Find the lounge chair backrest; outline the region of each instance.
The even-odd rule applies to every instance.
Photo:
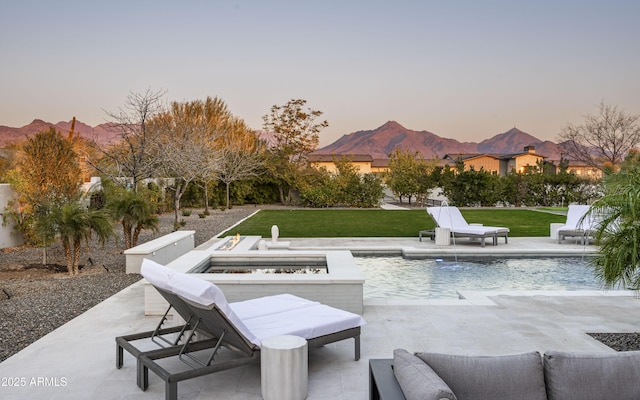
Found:
[[[462,215],[460,211],[457,207],[451,206],[446,207],[428,207],[427,211],[431,216],[437,224],[440,227],[452,229],[457,228],[464,228],[469,226],[467,222]]]
[[[141,275],[151,284],[152,284],[161,295],[172,307],[180,316],[186,322],[190,321],[193,317],[193,313],[187,304],[177,295],[172,292],[170,282],[171,278],[179,272],[144,258],[141,267]]]
[[[141,274],[143,277],[145,279],[154,286],[166,290],[170,290],[169,279],[178,272],[174,270],[166,267],[148,259],[143,259],[141,266]]]
[[[170,278],[169,283],[171,291],[187,300],[207,306],[215,304],[226,314],[232,311],[222,291],[214,284],[208,281],[182,273],[177,273]]]
[[[185,306],[185,301],[194,303],[203,308],[211,310],[215,306],[237,329],[249,342],[259,345],[260,343],[231,308],[222,291],[214,284],[208,281],[175,271],[145,258],[141,266],[141,273],[151,284],[155,286],[167,301],[186,319],[184,314],[189,315],[195,314],[192,307]],[[162,290],[168,292],[169,296],[162,292]]]
[[[229,305],[222,291],[216,285],[211,282],[182,273],[177,273],[170,279],[170,283],[172,292],[202,309],[213,310],[213,306],[222,313],[235,328],[249,341],[259,346],[260,342],[253,334],[236,314]]]
[[[589,210],[590,206],[586,205],[569,205],[567,215],[566,226],[571,227],[575,229],[588,229],[591,227],[590,218],[585,218],[583,221],[582,219]]]

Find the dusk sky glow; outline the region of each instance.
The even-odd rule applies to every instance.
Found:
[[[353,131],[374,129],[392,119],[412,130],[427,130],[444,137],[477,142],[516,127],[543,140],[555,140],[566,123],[582,123],[584,115],[595,112],[601,100],[632,114],[640,114],[640,1],[598,1],[484,1],[480,0],[420,1],[268,1],[153,1],[149,0],[73,1],[0,0],[0,125],[20,127],[37,118],[55,123],[75,117],[91,126],[107,122],[106,111],[118,111],[129,93],[165,89],[167,101],[203,99],[216,96],[225,101],[233,114],[245,120],[254,130],[262,128],[262,117],[275,104],[281,105],[293,98],[307,99],[309,107],[320,110],[330,126],[321,132],[321,145],[326,145]]]

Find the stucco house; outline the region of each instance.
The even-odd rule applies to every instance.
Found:
[[[351,163],[357,170],[360,174],[364,174],[373,172],[372,169],[373,159],[371,155],[365,154],[342,154],[338,155],[328,154],[310,154],[308,158],[311,165],[316,168],[325,168],[328,172],[333,173],[337,172],[335,161],[345,160]]]
[[[465,170],[469,170],[472,166],[476,171],[482,170],[501,176],[503,176],[512,171],[520,173],[526,172],[528,168],[536,167],[548,157],[535,153],[535,146],[525,146],[523,152],[506,154],[488,153],[462,153],[446,154],[443,158],[448,165],[452,167],[455,165],[456,161],[461,160],[464,164]]]

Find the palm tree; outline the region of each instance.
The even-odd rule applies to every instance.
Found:
[[[136,246],[141,231],[145,229],[151,229],[156,233],[158,230],[158,218],[152,212],[151,206],[147,200],[141,194],[130,191],[115,194],[116,198],[109,201],[108,206],[111,211],[113,218],[122,224],[126,249]]]
[[[102,245],[113,233],[113,225],[109,214],[101,210],[89,210],[77,201],[72,201],[53,208],[51,213],[47,217],[46,226],[53,227],[62,242],[66,260],[67,268],[70,275],[76,275],[79,273],[78,266],[83,241],[88,244],[94,233]]]
[[[640,289],[640,158],[638,154],[632,151],[618,173],[604,176],[605,195],[594,203],[588,212],[601,221],[595,234],[596,243],[600,245],[599,252],[593,263],[595,267],[596,276],[601,280],[606,288],[612,288],[621,284],[626,288]]]

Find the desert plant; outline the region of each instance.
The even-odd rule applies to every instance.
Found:
[[[190,216],[192,213],[193,212],[189,209],[182,209],[182,215],[186,217]]]
[[[594,203],[588,213],[601,221],[595,233],[596,243],[600,245],[598,255],[593,262],[595,269],[596,276],[600,278],[606,288],[612,288],[618,285],[623,285],[628,288],[640,289],[640,157],[633,151],[623,164],[619,173],[606,175],[604,179],[605,195]]]
[[[55,206],[47,216],[39,221],[38,228],[41,229],[52,230],[56,232],[62,242],[66,260],[67,268],[70,275],[78,275],[78,270],[79,258],[83,242],[88,242],[94,233],[102,244],[113,235],[113,226],[109,214],[102,210],[92,210],[85,207],[81,206],[79,201],[71,201],[60,206]]]
[[[114,192],[111,199],[107,201],[107,206],[115,220],[120,222],[123,228],[123,232],[125,241],[125,248],[128,249],[137,245],[138,237],[142,230],[146,229],[150,229],[157,233],[158,229],[158,217],[153,213],[151,204],[139,193],[128,191],[114,187]]]

